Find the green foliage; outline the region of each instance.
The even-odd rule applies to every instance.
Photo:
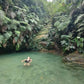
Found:
[[[42,27],[42,25],[40,25],[40,21],[44,21],[46,25],[47,24],[49,20],[47,22],[48,17],[53,19],[52,24],[52,28],[49,33],[49,42],[48,47],[50,48],[54,46],[53,42],[57,44],[63,48],[64,52],[71,52],[77,49],[79,51],[84,49],[84,16],[83,12],[78,16],[77,16],[76,20],[72,21],[70,20],[72,20],[68,14],[69,14],[71,9],[78,7],[81,0],[77,2],[77,0],[73,1],[75,0],[53,0],[53,2],[48,2],[45,0],[0,0],[0,46],[1,48],[12,49],[17,51],[23,49],[31,49],[36,45],[31,44],[33,43],[33,38],[38,32]],[[74,22],[71,24],[71,28],[74,27],[71,32],[67,32],[66,34],[66,29],[67,31],[69,27],[71,22]],[[81,38],[76,38],[79,37]]]
[[[29,25],[28,24],[27,29],[31,32],[32,31],[32,27]]]
[[[2,35],[0,35],[0,43],[1,45],[4,38],[4,36]]]
[[[53,19],[53,23],[52,24],[54,28],[50,30],[49,35],[50,40],[51,39],[59,45],[60,45],[61,41],[61,39],[65,37],[66,38],[69,36],[63,35],[61,37],[61,33],[62,35],[65,31],[65,30],[67,27],[70,21],[70,17],[69,19],[67,15],[63,15],[57,14],[57,18],[56,15]],[[64,41],[63,40],[63,42],[64,42]]]
[[[73,40],[76,42],[78,50],[79,52],[82,52],[84,48],[84,38],[82,38],[78,37]],[[79,50],[80,48],[82,50],[80,51]]]
[[[80,8],[80,11],[76,18],[74,20],[73,16],[71,20],[71,17],[68,15],[66,14],[69,14],[70,10],[75,7],[77,7],[77,5],[75,6],[72,5],[76,3],[72,3],[74,2],[72,1],[69,3],[63,3],[61,4],[62,1],[60,1],[59,11],[57,14],[57,11],[52,21],[52,25],[53,29],[51,29],[49,33],[49,37],[51,40],[52,41],[56,43],[57,45],[63,49],[64,53],[68,53],[72,52],[76,50],[80,52],[83,52],[84,48],[84,38],[83,40],[84,36],[84,13],[83,15],[84,11],[82,9],[82,12]],[[78,12],[76,10],[74,16],[75,18],[75,14]],[[77,4],[81,2],[76,2]],[[71,8],[68,7],[71,6]],[[81,38],[78,38],[79,37]]]
[[[61,16],[59,15],[58,17],[55,18],[54,16],[54,20],[56,20],[54,21],[55,22],[53,26],[57,28],[58,31],[61,31],[64,30],[65,28],[67,28],[68,24],[70,23],[70,18],[69,19],[67,15],[61,15]],[[56,22],[55,21],[56,21]]]
[[[9,39],[12,35],[12,32],[10,31],[6,32],[4,35],[5,39]]]
[[[20,44],[18,42],[16,46],[16,50],[17,52],[20,48]]]
[[[15,33],[19,38],[20,34],[20,31],[15,31]]]
[[[64,53],[68,51],[69,52],[71,52],[75,50],[76,48],[73,44],[73,40],[71,36],[69,35],[61,35],[61,45],[64,51]]]
[[[18,51],[22,49],[28,49],[32,48],[30,47],[33,46],[31,43],[33,38],[34,34],[35,34],[40,30],[41,26],[39,23],[39,18],[35,13],[31,13],[28,7],[27,5],[26,7],[25,3],[22,8],[18,6],[12,6],[10,10],[9,8],[8,10],[11,14],[12,11],[12,15],[14,13],[13,19],[8,12],[8,14],[7,14],[2,10],[0,10],[0,28],[1,26],[0,30],[1,28],[0,33],[0,47],[3,48],[8,49],[12,49]],[[4,29],[4,33],[3,31]],[[31,44],[31,46],[29,45]]]
[[[84,32],[84,14],[80,14],[75,21],[74,24],[76,26],[76,30],[78,34],[76,35],[81,37],[82,37],[82,36]]]
[[[83,21],[81,20],[84,20],[84,14],[80,14],[77,18],[74,23],[77,24]]]
[[[20,21],[20,24],[23,26],[27,26],[28,24],[28,22]]]
[[[61,40],[61,45],[63,49],[64,53],[69,52],[67,53],[72,52],[77,49],[78,51],[82,53],[84,48],[84,38],[79,37],[73,38],[71,34],[71,36],[69,35],[61,35],[61,39],[60,42]]]
[[[10,19],[7,17],[6,16],[4,12],[5,11],[0,10],[0,25],[6,24],[10,22]]]

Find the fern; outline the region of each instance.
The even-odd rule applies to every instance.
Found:
[[[20,26],[20,31],[25,31],[27,27],[23,26]]]
[[[15,25],[19,25],[21,23],[17,20],[13,19],[12,21],[11,19],[11,23]]]
[[[4,38],[8,40],[12,35],[12,32],[10,30],[8,33],[7,31],[4,35]]]
[[[4,12],[5,11],[0,10],[0,25],[6,24],[10,22],[12,21],[7,17],[6,16]]]
[[[19,31],[15,31],[15,34],[19,37],[21,32]]]
[[[20,21],[20,24],[23,26],[27,26],[28,24],[28,22]]]
[[[83,19],[84,21],[84,14],[80,14],[75,21],[74,24],[80,23]]]
[[[31,32],[32,31],[32,27],[29,25],[28,24],[27,29]]]
[[[84,27],[83,27],[79,29],[78,28],[77,32],[83,32],[84,31]]]

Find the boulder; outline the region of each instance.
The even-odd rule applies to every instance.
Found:
[[[79,65],[81,66],[82,64],[84,67],[84,55],[78,54],[71,54],[67,55],[67,56],[63,58],[63,60],[65,63],[69,63]]]

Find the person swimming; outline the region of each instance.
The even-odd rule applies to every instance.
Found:
[[[25,62],[24,65],[24,66],[28,65],[26,66],[30,66],[30,64],[32,61],[32,60],[29,56],[28,58],[21,61],[21,62]]]

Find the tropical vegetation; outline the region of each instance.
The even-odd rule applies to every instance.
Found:
[[[52,0],[52,2],[50,2],[47,0],[9,0],[0,0],[0,50],[5,51],[3,50],[7,51],[11,50],[12,51],[29,50],[34,50],[39,49],[37,50],[44,48],[49,49],[53,49],[60,48],[58,49],[63,51],[63,52],[68,54],[72,52],[77,51],[80,53],[84,53],[84,1],[82,0]],[[40,30],[41,32],[43,28],[44,29],[46,33],[45,25],[50,25],[50,27],[47,31],[47,36],[46,38],[42,38],[39,40],[34,39],[38,34]],[[46,47],[40,46],[41,48],[38,47],[42,41],[47,41],[45,42],[44,42]],[[53,48],[52,46],[53,44]],[[36,42],[38,43],[35,43]]]

